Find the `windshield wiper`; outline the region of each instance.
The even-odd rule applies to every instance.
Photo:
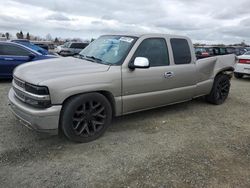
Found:
[[[83,59],[94,62],[94,60],[89,58],[84,55],[80,54],[79,54],[75,57],[82,59]]]
[[[93,59],[91,60],[97,61],[102,63],[104,61],[102,59],[94,57],[95,56],[86,56],[86,58]]]

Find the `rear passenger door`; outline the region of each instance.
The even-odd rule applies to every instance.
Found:
[[[11,44],[0,44],[0,76],[3,77],[8,77],[12,76],[13,71],[15,67],[19,65],[29,61],[30,57],[29,58],[30,53],[29,51],[22,48],[18,46]]]
[[[150,68],[146,69],[139,69],[131,70],[126,66],[122,67],[123,88],[122,92],[123,102],[123,112],[124,114],[169,104],[190,99],[192,98],[193,90],[195,86],[195,67],[192,62],[191,53],[187,41],[181,41],[173,39],[172,41],[168,40],[165,38],[147,38],[141,42],[130,61],[133,62],[136,57],[145,57],[149,60]]]

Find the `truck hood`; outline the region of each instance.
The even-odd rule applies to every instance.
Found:
[[[81,59],[70,57],[66,57],[68,58],[56,58],[38,61],[34,62],[26,63],[22,65],[17,67],[14,72],[14,76],[20,79],[33,84],[38,84],[41,82],[52,79],[60,77],[63,77],[82,74],[88,74],[108,71],[110,67],[109,65],[105,65],[96,63]]]

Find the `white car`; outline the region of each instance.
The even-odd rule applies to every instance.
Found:
[[[241,78],[245,75],[250,75],[250,51],[249,51],[244,54],[240,56],[238,56],[238,60],[239,59],[236,65],[234,74],[236,78]]]
[[[59,46],[55,49],[55,52],[62,56],[73,56],[78,54],[87,46],[88,46],[89,43],[83,42],[67,42],[63,45]]]

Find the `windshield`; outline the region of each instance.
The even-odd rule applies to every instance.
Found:
[[[206,52],[206,49],[204,48],[195,48],[195,52]]]
[[[70,44],[70,42],[67,42],[62,45],[61,46],[61,47],[68,48],[69,48]]]
[[[244,54],[245,55],[250,55],[250,51],[249,51]]]
[[[80,52],[80,56],[89,59],[96,60],[100,63],[113,65],[117,64],[121,64],[124,59],[129,51],[131,49],[137,38],[136,37],[118,36],[101,36],[101,37],[97,39],[88,45],[85,49]]]

